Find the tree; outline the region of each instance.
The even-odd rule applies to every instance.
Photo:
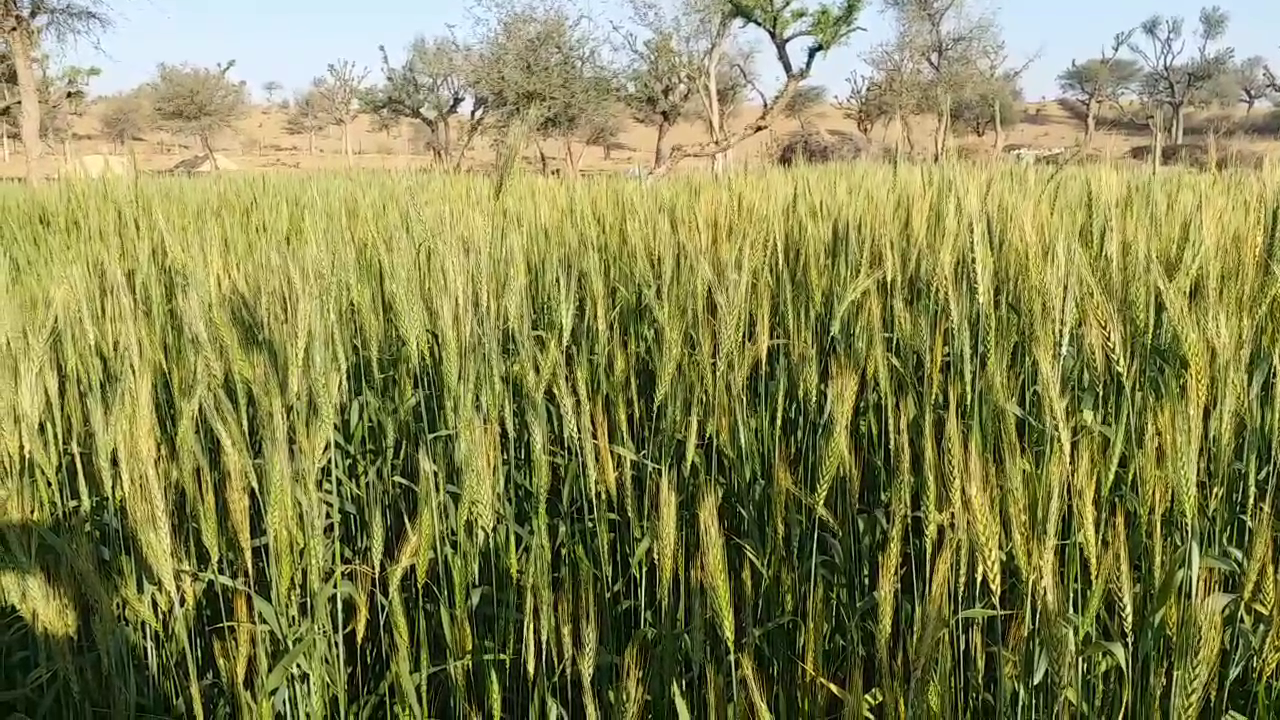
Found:
[[[1020,121],[1023,108],[1022,92],[1017,83],[1002,77],[966,95],[956,99],[952,106],[951,122],[953,126],[980,138],[985,137],[989,132],[1002,133],[1004,129]],[[994,146],[998,152],[1003,144],[999,139]]]
[[[375,132],[384,134],[389,139],[397,135],[401,125],[401,118],[384,110],[367,112],[370,120],[370,128]]]
[[[688,114],[693,119],[703,123],[708,137],[712,142],[724,140],[729,137],[728,129],[733,115],[745,104],[749,90],[754,90],[763,108],[770,101],[758,88],[755,81],[756,74],[753,54],[731,42],[721,50],[713,72],[709,67],[700,69],[695,86],[697,102],[692,104]],[[713,171],[722,172],[727,168],[732,148],[728,148],[711,156]]]
[[[314,90],[322,101],[322,108],[330,123],[340,128],[343,152],[348,164],[352,164],[352,150],[350,140],[350,125],[358,117],[360,110],[359,100],[363,95],[363,86],[369,74],[368,69],[357,70],[355,64],[345,59],[328,65],[326,75],[315,79],[313,83]]]
[[[891,118],[897,130],[894,146],[895,160],[901,160],[904,150],[909,154],[914,154],[914,142],[908,118],[928,108],[925,82],[926,68],[924,60],[899,22],[899,29],[891,38],[876,45],[863,55],[864,62],[872,69],[861,92],[866,96],[864,101],[873,103],[872,107],[858,112],[882,113],[884,118]],[[854,89],[851,85],[851,98]]]
[[[245,84],[233,81],[228,75],[234,64],[234,60],[211,69],[188,64],[174,65],[161,63],[150,85],[156,119],[171,131],[196,138],[207,155],[213,169],[217,170],[217,159],[212,146],[212,139],[222,132],[234,127],[235,122],[244,116],[248,101]]]
[[[669,132],[687,113],[693,93],[693,85],[687,79],[685,72],[692,64],[677,44],[675,34],[665,29],[640,41],[633,33],[619,30],[623,43],[623,50],[628,62],[621,72],[621,93],[624,103],[638,123],[655,127],[657,133],[653,153],[653,167],[664,164],[667,155],[666,140]]]
[[[64,66],[53,73],[48,55],[41,57],[39,65],[41,70],[37,88],[39,117],[41,122],[39,140],[40,144],[60,142],[64,156],[69,158],[70,150],[71,127],[75,119],[83,113],[89,82],[102,73],[98,67]],[[4,118],[7,139],[7,128],[12,125],[21,125],[21,111],[17,90],[17,67],[4,56],[0,56],[0,88],[6,101],[0,105],[0,117]]]
[[[1267,76],[1267,66],[1266,59],[1261,56],[1251,56],[1239,62],[1235,67],[1232,73],[1235,83],[1239,90],[1239,101],[1246,106],[1246,115],[1251,114],[1258,102],[1267,98],[1272,92]]]
[[[1167,108],[1172,118],[1172,140],[1179,145],[1184,140],[1185,112],[1197,93],[1205,88],[1212,80],[1228,71],[1234,58],[1234,47],[1218,47],[1225,35],[1229,22],[1229,14],[1217,5],[1201,9],[1197,29],[1193,32],[1194,46],[1192,57],[1186,57],[1187,42],[1184,18],[1153,15],[1138,26],[1136,33],[1146,43],[1132,40],[1127,43],[1127,48],[1143,62],[1149,74],[1149,98],[1153,103],[1158,124],[1163,110]]]
[[[972,12],[964,0],[885,0],[894,20],[893,54],[901,57],[898,63],[907,74],[900,78],[904,87],[917,94],[920,102],[936,119],[934,138],[934,159],[939,160],[946,156],[954,113],[952,105],[975,93],[981,93],[990,81],[990,58],[1002,56],[1004,46],[999,26],[992,15]]]
[[[122,146],[127,148],[133,140],[150,128],[152,122],[151,111],[148,103],[139,91],[134,91],[107,97],[102,99],[98,116],[98,126],[101,133],[111,141],[115,150]]]
[[[527,126],[533,135],[545,172],[549,167],[544,141],[558,140],[563,144],[565,162],[570,173],[576,173],[582,149],[575,142],[590,124],[613,112],[617,92],[612,70],[605,64],[602,40],[592,35],[584,18],[566,4],[553,0],[532,2],[513,2],[489,9],[489,16],[484,18],[476,47],[474,84],[487,103],[488,122],[499,127]]]
[[[61,144],[64,160],[71,161],[70,141],[72,137],[74,121],[82,116],[88,95],[88,86],[91,80],[101,75],[101,70],[96,67],[65,66],[56,73],[45,73],[40,87],[42,128],[41,138],[51,144],[55,141]],[[45,65],[49,66],[46,58]]]
[[[631,12],[631,23],[652,47],[662,49],[661,64],[648,63],[647,72],[654,76],[649,82],[667,85],[672,102],[676,93],[686,97],[685,109],[691,117],[704,124],[710,142],[721,142],[728,136],[724,125],[731,111],[722,106],[721,100],[730,99],[738,103],[744,87],[726,88],[725,83],[738,83],[740,79],[733,69],[735,56],[748,57],[737,46],[737,29],[725,0],[628,0]],[[718,172],[724,169],[728,159],[726,151],[711,155],[713,169]],[[655,169],[669,161],[669,152],[655,152]],[[667,128],[659,126],[661,144]]]
[[[19,107],[19,126],[26,159],[26,177],[30,184],[38,183],[36,163],[42,152],[41,137],[41,89],[45,66],[44,47],[46,43],[58,44],[74,38],[94,38],[113,24],[105,0],[1,0],[0,5],[0,42],[10,59]]]
[[[799,86],[796,90],[786,101],[780,110],[780,114],[784,117],[798,122],[802,127],[806,125],[807,121],[814,112],[826,105],[830,92],[824,85],[806,83]]]
[[[1188,106],[1198,110],[1231,110],[1241,103],[1244,90],[1241,83],[1242,77],[1237,73],[1238,68],[1233,64],[1230,68],[1208,80],[1204,85],[1192,93],[1189,98]]]
[[[611,159],[613,150],[619,145],[619,141],[624,129],[622,119],[617,112],[599,113],[585,124],[581,133],[581,140],[589,147],[596,147],[601,149],[606,161]]]
[[[712,38],[711,51],[701,56],[706,61],[700,76],[709,83],[700,87],[701,95],[711,104],[719,96],[713,83],[720,77],[721,57],[730,37],[729,32],[736,23],[762,32],[782,72],[783,84],[769,101],[763,104],[757,117],[735,132],[721,132],[721,137],[693,146],[678,145],[673,149],[665,165],[656,167],[649,177],[662,177],[686,157],[719,157],[744,140],[769,129],[790,97],[809,77],[817,60],[830,50],[844,43],[858,29],[857,20],[864,6],[864,0],[838,0],[833,4],[805,5],[797,0],[729,0],[723,3],[709,0],[701,22],[714,31],[703,36]],[[793,55],[792,44],[798,41],[808,41],[800,55]],[[713,109],[708,115],[714,118],[717,114]]]
[[[274,80],[270,80],[262,84],[262,89],[265,95],[266,100],[269,105],[274,105],[276,96],[280,94],[284,89],[283,84]]]
[[[284,129],[287,134],[307,137],[307,155],[315,155],[315,135],[329,124],[325,110],[325,101],[314,86],[296,93],[285,120]]]
[[[835,104],[845,118],[853,122],[856,129],[870,142],[871,131],[893,113],[881,88],[873,75],[854,72],[847,78],[848,92],[842,97],[836,99]]]
[[[452,121],[469,102],[471,126],[454,161],[460,164],[474,134],[481,126],[479,122],[484,112],[484,101],[476,95],[469,80],[472,63],[472,50],[452,34],[429,38],[417,36],[408,47],[405,60],[399,65],[392,65],[385,47],[380,47],[384,82],[363,94],[362,104],[367,112],[416,121],[424,126],[432,139],[432,151],[438,161],[447,162],[453,153]]]
[[[1085,131],[1083,145],[1087,150],[1094,140],[1098,116],[1107,103],[1119,103],[1124,96],[1132,91],[1143,73],[1138,61],[1118,56],[1120,51],[1128,42],[1133,32],[1117,34],[1109,53],[1105,48],[1100,56],[1080,62],[1073,60],[1070,66],[1058,75],[1057,80],[1060,89],[1069,97],[1081,103],[1085,109]]]

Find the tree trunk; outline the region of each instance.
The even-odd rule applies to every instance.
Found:
[[[342,148],[348,166],[353,165],[353,158],[352,149],[350,141],[350,135],[349,124],[343,124],[340,129],[341,133]]]
[[[0,120],[0,144],[2,144],[3,162],[7,164],[10,160],[10,145],[9,141],[8,128],[7,124]]]
[[[944,159],[947,149],[947,138],[950,131],[950,123],[951,101],[950,94],[944,96],[943,104],[937,117],[937,124],[935,129],[934,144],[934,158],[935,162],[940,162]]]
[[[20,133],[26,161],[26,179],[29,184],[38,184],[37,163],[42,153],[40,130],[41,124],[37,48],[38,39],[30,29],[20,24],[6,33],[5,39],[9,47],[19,91],[20,105]]]
[[[315,155],[315,131],[308,132],[308,147],[307,149],[308,155]]]
[[[564,142],[565,148],[565,154],[566,166],[570,176],[576,177],[578,174],[578,168],[580,155],[575,156],[573,140],[569,138],[565,138]]]
[[[665,121],[661,121],[657,127],[657,137],[655,142],[653,158],[653,167],[658,167],[667,161],[668,151],[665,144],[671,125]]]
[[[718,93],[718,84],[717,69],[722,50],[722,43],[717,43],[708,55],[707,63],[705,68],[707,83],[707,93],[706,112],[711,138],[715,142],[723,141],[723,131]],[[712,164],[713,172],[718,175],[723,173],[725,164],[724,153],[718,153],[712,157]]]
[[[1158,169],[1160,165],[1162,157],[1162,109],[1157,108],[1148,119],[1151,135],[1151,162],[1153,171]]]
[[[1086,106],[1085,131],[1083,142],[1083,149],[1087,151],[1090,149],[1096,134],[1096,125],[1098,108],[1096,101],[1091,100]]]
[[[1185,117],[1185,107],[1175,107],[1171,109],[1173,114],[1172,125],[1172,140],[1175,145],[1181,145],[1184,141]]]
[[[443,117],[439,124],[439,142],[442,159],[447,162],[452,156],[452,145],[453,143],[451,123],[448,117]]]
[[[541,173],[544,177],[549,175],[549,158],[544,150],[540,141],[535,141],[535,147],[539,157]]]
[[[895,109],[894,118],[894,122],[897,133],[895,137],[894,148],[895,162],[901,162],[903,154],[903,144],[907,139],[907,133],[903,115],[900,109]]]
[[[453,169],[457,170],[461,169],[464,160],[474,141],[480,130],[480,125],[475,122],[471,122],[468,126],[461,145],[458,150],[453,162]]]
[[[999,158],[1005,143],[1005,136],[999,99],[992,100],[994,140],[994,153]]]
[[[208,135],[203,135],[199,138],[202,147],[207,155],[210,165],[212,171],[218,171],[219,169],[216,155],[211,144],[211,141]]]

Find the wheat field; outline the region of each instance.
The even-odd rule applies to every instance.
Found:
[[[861,167],[642,184],[619,178],[577,182],[371,173],[242,177],[0,188],[0,709],[32,717],[839,718],[1267,718],[1280,711],[1280,601],[1275,511],[1280,438],[1280,177],[1263,174],[1141,174],[1102,169]]]

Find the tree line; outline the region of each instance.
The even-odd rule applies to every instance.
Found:
[[[1021,79],[1036,57],[1016,57],[1009,49],[997,16],[969,0],[880,0],[892,23],[889,37],[860,51],[865,69],[852,73],[838,95],[810,82],[813,69],[831,49],[852,42],[867,0],[625,0],[623,19],[606,23],[567,0],[472,0],[472,23],[434,36],[418,36],[398,53],[382,47],[376,71],[339,58],[308,85],[285,97],[280,83],[265,83],[266,98],[287,113],[286,131],[306,138],[313,152],[315,134],[333,126],[340,129],[344,153],[351,158],[350,126],[363,114],[379,129],[410,121],[419,127],[430,153],[441,163],[458,167],[480,136],[533,142],[546,166],[554,156],[575,173],[584,149],[593,144],[609,147],[623,117],[656,129],[651,172],[660,176],[688,158],[709,158],[715,169],[727,167],[734,147],[784,117],[801,118],[830,99],[864,136],[896,126],[895,153],[916,152],[911,124],[918,117],[932,118],[931,156],[944,158],[957,134],[989,136],[998,152],[1008,127],[1019,121],[1023,104]],[[1188,109],[1244,105],[1246,114],[1280,91],[1280,83],[1261,55],[1239,59],[1224,40],[1230,17],[1215,5],[1204,9],[1190,28],[1184,18],[1155,15],[1115,35],[1097,56],[1074,60],[1057,78],[1065,97],[1079,109],[1086,148],[1094,139],[1100,118],[1109,111],[1149,127],[1155,139],[1183,143]],[[44,144],[66,138],[71,119],[83,111],[88,81],[99,73],[96,68],[53,68],[46,50],[73,38],[94,38],[112,26],[113,14],[103,0],[0,0],[0,126],[17,126],[30,167]],[[232,61],[212,67],[161,63],[151,80],[134,90],[100,99],[99,124],[106,137],[123,145],[152,127],[194,138],[212,158],[212,140],[245,116],[251,97],[246,85],[231,78]],[[707,140],[691,144],[670,144],[670,129],[687,120],[703,126]],[[751,104],[746,124],[730,123],[730,116]],[[764,92],[763,77],[781,76],[772,92]]]

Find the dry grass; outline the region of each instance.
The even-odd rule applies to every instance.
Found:
[[[1127,174],[1106,169],[860,168],[641,185],[621,179],[573,183],[518,178],[497,197],[485,179],[365,173],[0,188],[0,596],[9,607],[0,642],[0,704],[29,715],[151,712],[163,716],[639,717],[836,717],[1269,716],[1277,710],[1276,480],[1280,457],[1280,178],[1262,174]]]

